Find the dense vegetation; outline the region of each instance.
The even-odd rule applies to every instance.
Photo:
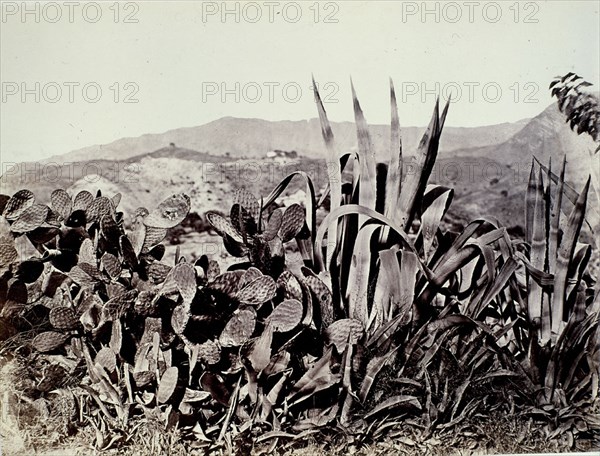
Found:
[[[525,240],[513,239],[496,220],[478,218],[460,232],[444,231],[439,226],[453,199],[453,189],[428,183],[448,110],[437,105],[417,151],[418,172],[403,176],[401,139],[394,89],[391,84],[391,146],[389,163],[376,166],[364,116],[352,89],[359,147],[354,155],[340,153],[316,88],[316,101],[328,155],[329,184],[319,197],[308,173],[293,172],[261,200],[242,188],[232,195],[230,214],[207,213],[205,217],[239,263],[223,272],[216,261],[203,256],[194,262],[177,255],[173,264],[165,260],[162,242],[190,213],[189,197],[173,195],[152,211],[137,209],[131,231],[125,229],[118,196],[53,191],[50,206],[39,204],[28,189],[0,198],[0,293],[4,359],[15,358],[24,366],[20,401],[61,403],[67,433],[91,425],[98,449],[127,446],[141,421],[154,420],[165,437],[173,430],[192,447],[248,453],[251,448],[320,433],[342,432],[368,441],[405,421],[426,434],[459,427],[466,419],[516,413],[546,424],[548,437],[567,436],[572,440],[597,438],[600,427],[598,415],[600,285],[587,269],[592,249],[578,239],[585,220],[589,183],[578,193],[565,186],[563,164],[558,176],[550,167],[533,163],[526,199]],[[306,185],[306,203],[275,209],[274,202],[295,179]],[[286,260],[286,251],[294,243],[302,256],[302,265]],[[318,227],[316,211],[326,200],[330,210]]]

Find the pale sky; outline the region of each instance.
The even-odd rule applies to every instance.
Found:
[[[552,77],[573,71],[599,86],[599,1],[413,2],[409,1],[351,2],[149,2],[101,3],[29,3],[25,13],[22,2],[3,2],[0,26],[1,59],[0,150],[2,162],[34,160],[129,136],[163,132],[175,128],[200,125],[225,116],[264,118],[270,120],[297,120],[317,117],[310,86],[311,72],[320,84],[331,121],[353,120],[350,92],[350,75],[369,123],[390,123],[388,77],[393,78],[398,96],[401,125],[426,125],[437,93],[455,97],[446,125],[473,126],[515,121],[538,114],[552,102],[547,88]]]

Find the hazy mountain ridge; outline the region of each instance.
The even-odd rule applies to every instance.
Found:
[[[133,138],[123,138],[104,145],[94,145],[56,156],[43,161],[56,163],[86,161],[98,157],[109,160],[127,160],[165,147],[172,143],[178,147],[216,156],[224,156],[228,153],[231,158],[247,157],[252,158],[263,157],[266,152],[276,149],[293,150],[306,157],[317,158],[325,153],[320,126],[318,119],[299,121],[283,121],[271,122],[266,120],[225,117],[201,126],[180,128],[157,134],[147,134]],[[465,148],[498,144],[507,140],[527,123],[523,121],[478,127],[446,127],[441,142],[441,150],[447,152]],[[350,150],[356,146],[356,132],[354,122],[332,122],[332,127],[339,150]],[[386,125],[371,125],[370,129],[373,145],[378,156],[387,157],[389,146],[390,127]],[[402,127],[403,148],[409,155],[413,153],[425,127]]]

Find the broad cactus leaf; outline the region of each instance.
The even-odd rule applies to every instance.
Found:
[[[206,370],[202,375],[200,379],[200,385],[203,390],[209,392],[214,400],[225,406],[229,405],[231,394],[225,383],[220,376],[217,375]]]
[[[287,332],[293,330],[301,323],[303,316],[303,306],[301,302],[295,299],[288,299],[277,305],[266,321],[265,324],[272,327],[275,332]]]
[[[165,280],[172,268],[172,267],[166,264],[159,262],[154,262],[147,267],[147,273],[149,278],[155,283],[161,283]]]
[[[147,316],[154,315],[158,309],[156,297],[156,292],[149,290],[142,290],[138,295],[135,301],[134,305],[134,309],[136,313],[143,316]]]
[[[148,227],[161,228],[165,229],[172,228],[176,226],[183,221],[190,211],[190,198],[184,194],[176,194],[168,198],[158,205],[156,209],[151,212],[143,219],[143,223]]]
[[[219,346],[216,342],[211,340],[207,340],[207,341],[203,343],[196,346],[198,351],[198,357],[206,363],[212,365],[219,363],[221,356],[221,350]]]
[[[226,234],[223,234],[223,243],[227,252],[231,255],[238,258],[243,257],[247,255],[249,250],[247,246],[240,241],[240,242],[234,240],[233,238]]]
[[[124,315],[124,314],[133,303],[137,294],[137,290],[131,290],[116,297],[111,299],[104,304],[101,311],[101,319],[104,321],[112,321],[117,319]]]
[[[100,365],[108,372],[115,372],[117,367],[115,354],[109,347],[104,347],[96,354],[95,363]]]
[[[254,280],[258,278],[263,276],[262,272],[258,269],[254,267],[250,267],[244,272],[240,281],[239,286],[240,290],[242,288]]]
[[[272,277],[268,276],[261,276],[248,284],[238,292],[236,296],[239,301],[246,304],[257,305],[261,304],[275,297],[277,288],[276,284]]]
[[[305,275],[304,282],[309,288],[316,298],[319,306],[322,327],[326,328],[333,323],[334,319],[333,298],[332,293],[322,280],[312,273],[308,268],[302,267],[302,270]]]
[[[33,347],[38,351],[44,353],[52,351],[63,346],[69,338],[69,336],[65,334],[57,332],[52,331],[48,331],[40,334],[35,337],[32,342]]]
[[[182,297],[185,303],[191,303],[195,296],[197,288],[196,285],[196,274],[192,265],[188,263],[180,263],[172,269],[171,274],[172,274],[178,290]]]
[[[101,263],[103,268],[113,280],[119,278],[121,273],[121,263],[117,257],[110,253],[106,253],[102,256]]]
[[[143,387],[149,384],[155,379],[155,375],[153,372],[147,371],[134,371],[133,376],[136,386],[139,388]]]
[[[121,201],[122,195],[121,193],[117,193],[111,198],[110,199],[114,209],[116,209]]]
[[[71,197],[68,194],[64,189],[55,189],[51,194],[50,199],[52,208],[66,221],[71,213],[73,205]]]
[[[208,280],[214,280],[220,273],[220,267],[217,261],[215,260],[208,260],[208,265],[206,269],[206,276]]]
[[[188,323],[190,316],[190,312],[189,305],[184,304],[180,304],[174,308],[171,317],[171,325],[175,334],[181,335],[184,331]]]
[[[32,258],[24,261],[19,264],[15,275],[17,278],[25,283],[32,283],[36,281],[40,277],[44,270],[44,263],[40,259],[36,258]]]
[[[14,241],[12,237],[6,236],[0,236],[0,268],[5,267],[9,265],[15,261],[18,257],[18,252],[15,246]]]
[[[178,375],[178,367],[170,367],[165,371],[160,380],[158,389],[156,397],[158,403],[165,403],[169,401],[173,394],[175,390],[177,385]]]
[[[215,212],[207,212],[206,217],[209,222],[217,232],[221,236],[228,235],[231,239],[237,243],[243,243],[244,241],[241,234],[235,228],[229,220],[219,214]]]
[[[219,340],[220,344],[224,347],[240,346],[247,340],[248,340],[254,331],[256,323],[256,312],[252,307],[247,307],[238,310],[229,320],[220,336]]]
[[[283,289],[283,294],[285,299],[295,299],[303,302],[303,292],[300,283],[296,277],[292,273],[288,271],[284,271],[279,277],[277,281],[278,286]]]
[[[10,199],[10,195],[0,194],[0,215],[2,215],[7,204]]]
[[[347,344],[355,344],[360,340],[364,332],[363,324],[359,321],[354,319],[342,319],[336,321],[324,330],[323,335],[327,345],[334,344],[339,354],[343,352]]]
[[[89,237],[83,240],[79,249],[79,261],[85,263],[92,264],[96,264],[97,259],[96,256],[96,252],[94,247],[93,242]]]
[[[121,255],[122,253],[124,263],[132,269],[136,269],[138,265],[137,255],[133,246],[129,238],[125,235],[121,235],[119,239],[119,243],[121,248]]]
[[[100,229],[102,234],[111,245],[117,245],[121,234],[119,227],[114,219],[111,215],[106,214],[101,216],[100,221]]]
[[[24,233],[32,231],[42,225],[45,221],[47,217],[49,209],[44,205],[35,204],[28,207],[22,211],[16,221],[11,225],[11,230],[16,233]]]
[[[249,211],[243,207],[238,204],[234,204],[231,208],[230,213],[230,219],[232,224],[242,235],[242,237],[254,236],[257,232],[257,228],[256,221]]]
[[[281,227],[283,218],[283,210],[277,207],[271,214],[268,222],[262,234],[264,239],[268,241],[272,240],[278,233]]]
[[[294,239],[301,230],[305,223],[306,213],[304,208],[298,204],[293,204],[284,211],[281,226],[279,233],[281,238],[284,243]]]
[[[142,247],[142,252],[146,252],[164,240],[167,234],[167,228],[160,228],[145,226],[145,236]]]
[[[62,330],[69,330],[77,328],[79,324],[79,320],[77,315],[73,308],[62,306],[60,307],[56,307],[52,309],[49,314],[49,318],[50,322],[54,328]]]
[[[100,196],[92,201],[89,205],[85,211],[86,221],[88,223],[100,222],[104,216],[108,216],[114,219],[114,209],[110,200],[106,197]]]
[[[238,204],[249,212],[249,213],[255,221],[258,221],[260,208],[257,198],[250,192],[243,188],[239,188],[234,192],[233,205]]]
[[[235,297],[238,290],[240,281],[244,271],[228,271],[222,274],[221,274],[207,284],[207,288],[225,294],[230,297]]]
[[[75,197],[73,201],[72,207],[72,211],[80,210],[85,211],[88,207],[94,200],[94,196],[90,192],[83,190],[78,193]]]
[[[23,212],[34,204],[35,198],[34,194],[30,191],[25,189],[17,192],[8,200],[4,209],[3,215],[7,220],[12,221],[18,219]]]

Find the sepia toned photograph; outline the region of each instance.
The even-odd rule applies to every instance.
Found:
[[[600,0],[343,1],[0,1],[0,456],[351,456],[599,455],[600,444]]]

